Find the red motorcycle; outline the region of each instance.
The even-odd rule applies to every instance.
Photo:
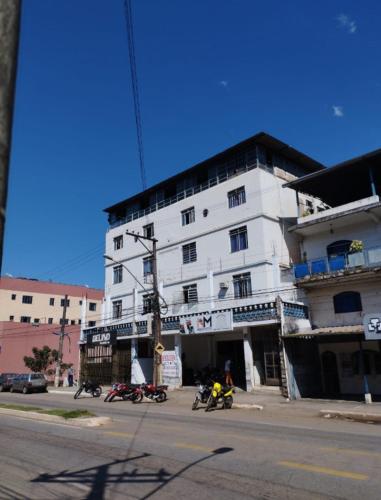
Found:
[[[129,386],[129,385],[122,383],[115,383],[117,384],[113,384],[106,396],[104,400],[106,402],[112,402],[116,396],[126,401],[131,399],[131,400],[135,399],[134,392],[135,388]]]
[[[144,396],[159,403],[164,402],[167,398],[166,391],[169,387],[166,385],[162,385],[156,386],[152,384],[143,384],[135,389],[137,396],[136,400],[132,399],[133,402],[140,402]]]

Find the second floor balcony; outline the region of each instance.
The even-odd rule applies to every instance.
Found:
[[[381,245],[357,251],[349,251],[334,255],[326,256],[300,263],[294,265],[294,278],[297,283],[308,283],[319,282],[323,279],[335,278],[361,272],[371,271],[378,267],[381,267]]]

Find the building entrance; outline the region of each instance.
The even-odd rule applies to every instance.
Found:
[[[230,341],[221,341],[217,342],[217,368],[223,373],[226,360],[231,360],[231,369],[234,385],[243,389],[246,390],[246,383],[245,366],[243,344],[243,340],[232,340]]]

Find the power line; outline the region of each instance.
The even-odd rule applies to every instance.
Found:
[[[129,55],[131,78],[134,103],[134,109],[137,138],[139,155],[140,169],[143,190],[147,189],[146,177],[144,163],[144,159],[143,144],[140,105],[136,63],[133,23],[131,4],[131,0],[124,0],[124,8],[127,31],[129,51]]]

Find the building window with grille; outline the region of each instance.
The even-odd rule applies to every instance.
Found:
[[[54,306],[55,300],[54,298],[50,298],[49,300],[49,304],[50,306]]]
[[[48,318],[48,324],[53,324],[53,318]]]
[[[148,294],[144,295],[143,296],[143,314],[147,314],[152,312],[152,295]]]
[[[182,220],[182,224],[183,226],[188,225],[194,222],[195,222],[195,211],[194,207],[192,207],[182,211],[181,214]]]
[[[113,238],[114,246],[114,250],[118,250],[123,248],[123,235],[116,236],[118,237]]]
[[[155,224],[151,223],[144,226],[143,227],[143,233],[146,238],[153,238],[154,236],[154,225]]]
[[[89,321],[88,323],[88,327],[95,327],[96,325],[96,321]]]
[[[62,317],[59,322],[60,324],[61,325],[66,324],[64,325],[68,325],[69,321],[70,320],[66,319],[64,320]]]
[[[233,275],[234,298],[243,298],[251,296],[252,292],[251,283],[251,277],[250,273],[243,273],[238,275]]]
[[[14,316],[12,315],[10,316],[9,317],[9,321],[14,321]]]
[[[40,319],[38,318],[34,318],[33,323],[35,324],[39,324],[40,323]]]
[[[186,304],[193,303],[197,303],[198,301],[197,284],[192,284],[183,287],[183,293],[184,303]]]
[[[65,299],[61,299],[61,307],[64,307],[65,305]],[[69,307],[70,305],[70,299],[67,299],[66,302],[66,307]]]
[[[122,282],[123,278],[123,269],[122,265],[118,265],[118,266],[113,267],[113,284],[117,284]]]
[[[90,302],[89,305],[89,310],[92,311],[96,311],[96,305],[98,304]]]
[[[26,295],[22,296],[22,303],[25,304],[32,304],[33,298],[33,296],[29,296]]]
[[[187,264],[192,262],[196,262],[197,260],[196,242],[192,242],[192,243],[185,245],[182,247],[183,257],[183,264]]]
[[[16,300],[16,294],[12,294],[11,296],[11,300]]]
[[[229,208],[232,208],[240,205],[246,203],[246,200],[245,187],[243,186],[229,192],[228,193],[228,200]]]
[[[143,259],[143,273],[144,277],[145,277],[152,274],[153,272],[153,258],[154,257],[150,256]]]
[[[31,321],[31,317],[25,316],[21,316],[20,318],[20,322],[23,323],[30,323]]]
[[[113,319],[120,319],[122,316],[122,300],[112,301],[112,309]]]
[[[230,232],[231,252],[235,252],[249,248],[248,247],[248,240],[247,229],[246,225],[231,231]]]

